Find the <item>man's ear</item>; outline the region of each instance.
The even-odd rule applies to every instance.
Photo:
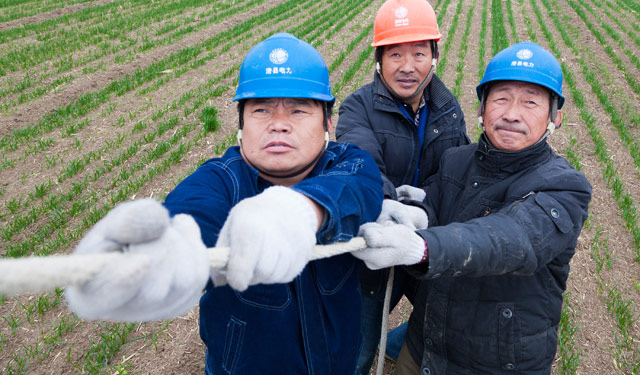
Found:
[[[557,112],[556,118],[554,122],[556,126],[556,128],[559,128],[561,126],[562,118],[562,112],[563,111],[559,110]]]
[[[327,130],[329,133],[333,132],[332,119],[331,117],[328,117],[327,126]]]
[[[547,127],[548,132],[549,130],[549,134],[553,134],[555,130],[559,128],[561,124],[562,116],[561,110],[557,110],[555,118],[552,122],[550,118]]]

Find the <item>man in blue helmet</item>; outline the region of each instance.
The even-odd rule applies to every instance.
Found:
[[[426,198],[419,204],[429,216],[429,228],[415,231],[400,224],[385,226],[374,223],[364,224],[360,230],[370,248],[353,253],[374,269],[400,264],[421,281],[415,299],[406,340],[398,359],[396,374],[549,374],[557,347],[557,332],[570,261],[574,253],[580,231],[588,214],[591,188],[585,177],[551,149],[546,139],[562,122],[562,71],[559,63],[551,54],[535,43],[526,42],[513,45],[498,53],[489,63],[477,91],[480,102],[479,120],[485,129],[478,143],[451,149],[444,153],[438,173],[426,189]]]
[[[244,59],[234,100],[238,102],[239,118],[238,146],[232,147],[221,157],[208,160],[167,195],[164,205],[150,200],[127,202],[115,208],[92,229],[76,248],[77,253],[120,251],[148,255],[152,260],[147,272],[126,281],[117,279],[118,269],[107,269],[86,285],[67,289],[66,296],[71,308],[83,318],[128,321],[138,321],[171,318],[192,309],[206,285],[206,290],[200,299],[200,334],[207,348],[205,374],[354,374],[360,344],[359,323],[360,308],[357,266],[360,262],[349,253],[309,262],[314,245],[348,240],[355,236],[360,225],[378,217],[382,201],[382,182],[377,166],[369,154],[353,146],[328,141],[334,98],[331,94],[327,67],[319,53],[310,45],[288,34],[280,33],[272,36],[254,47]],[[229,261],[224,269],[209,269],[205,247],[230,247]]]

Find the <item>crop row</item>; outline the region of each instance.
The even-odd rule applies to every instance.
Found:
[[[112,168],[121,164],[140,149],[144,148],[143,144],[152,143],[156,135],[156,129],[144,134],[140,137],[113,160],[103,160],[104,165],[99,167],[79,184],[74,184],[72,190],[64,198],[56,197],[51,197],[41,205],[27,212],[23,215],[17,215],[13,221],[2,231],[3,237],[8,240],[16,233],[25,228],[40,216],[52,210],[57,210],[61,202],[76,202],[71,209],[69,217],[73,217],[77,214],[76,209],[80,210],[92,203],[78,200],[77,194],[85,189],[90,184],[106,173],[110,172]],[[80,158],[73,159],[58,177],[57,183],[63,182],[66,178],[75,176],[86,166],[92,163],[103,159],[103,153],[115,145],[122,144],[122,139],[118,142],[107,142],[103,149],[91,152]],[[9,246],[9,254],[20,256],[30,252],[34,244],[38,243],[56,230],[65,222],[58,217],[42,230],[31,237],[31,241],[15,243]],[[43,185],[35,186],[35,192],[30,200],[43,197],[52,186],[51,182],[47,182]],[[158,136],[177,125],[177,119],[174,115],[169,121],[162,122],[158,128]],[[232,73],[237,66],[208,82],[204,87],[209,87]],[[117,202],[126,193],[121,191],[111,203]],[[162,109],[151,117],[157,119],[163,114]],[[121,180],[126,180],[127,173],[120,173]],[[119,181],[115,181],[109,185],[114,186],[118,185]],[[175,102],[172,106],[167,106],[167,109],[178,106]],[[144,127],[144,123],[139,123],[135,126]],[[16,205],[15,198],[10,206]],[[194,112],[193,108],[187,112]],[[159,150],[154,152],[159,155]],[[47,253],[52,251],[47,249]],[[216,96],[222,93],[218,92]],[[54,250],[60,247],[56,246]]]
[[[639,346],[632,344],[635,340],[629,330],[631,324],[637,317],[633,316],[634,305],[633,301],[624,297],[617,287],[606,285],[599,276],[600,270],[604,267],[610,269],[613,263],[613,258],[607,246],[600,241],[600,232],[596,230],[596,238],[591,242],[592,254],[597,270],[597,280],[601,288],[608,288],[606,305],[613,318],[617,323],[617,329],[612,333],[618,344],[614,354],[614,364],[624,372],[637,373],[639,369],[637,364]],[[565,62],[561,60],[561,65],[564,73],[565,79],[582,120],[586,125],[595,146],[595,154],[599,161],[604,179],[607,183],[621,211],[622,216],[633,238],[636,256],[638,261],[637,239],[637,218],[635,214],[635,204],[628,193],[624,191],[624,187],[608,151],[606,142],[596,124],[595,117],[587,108],[584,95],[577,86],[576,78]],[[590,71],[584,59],[574,42],[576,38],[569,35],[563,26],[568,24],[560,20],[555,11],[558,6],[557,2],[552,4],[548,1],[543,1],[543,5],[565,44],[577,56],[584,78],[596,93],[601,89],[594,74]],[[580,355],[576,350],[574,346],[575,339],[570,339],[568,347],[558,349],[563,357],[562,367],[568,373],[576,373]],[[536,2],[532,0],[531,4],[538,20],[538,25],[543,32],[551,49],[561,59],[562,54],[544,20]],[[574,150],[570,148],[566,155],[575,167],[580,168],[579,158]],[[575,336],[575,326],[561,327],[560,335]],[[606,110],[606,104],[601,95],[597,96]],[[615,111],[610,108],[607,112],[611,115],[614,121]],[[590,230],[591,226],[591,219],[585,224],[585,229]]]
[[[562,22],[555,13],[551,12],[552,6],[548,0],[542,1],[557,29],[560,33],[564,42],[573,52],[578,58],[579,63],[585,78],[600,101],[601,104],[610,117],[611,122],[617,130],[623,143],[628,149],[636,167],[640,167],[640,162],[637,143],[629,133],[626,123],[627,122],[613,104],[609,102],[608,98],[600,84],[598,79],[591,69],[589,68],[574,41],[566,31]],[[601,161],[607,163],[605,178],[613,192],[615,198],[626,226],[632,236],[636,261],[640,263],[640,225],[638,221],[637,209],[637,205],[629,193],[625,191],[624,184],[618,174],[608,154],[604,153],[606,149],[605,143]]]
[[[55,79],[53,83],[48,82],[52,76],[66,72],[75,67],[83,67],[82,75],[105,69],[107,65],[115,65],[129,62],[138,54],[147,53],[156,48],[174,43],[211,25],[232,17],[237,14],[262,4],[265,0],[252,0],[241,3],[218,2],[207,11],[194,16],[178,18],[176,13],[187,11],[197,5],[207,5],[190,2],[169,2],[163,6],[156,5],[151,12],[140,9],[126,13],[118,10],[123,6],[116,3],[106,4],[98,9],[88,8],[78,14],[63,16],[50,26],[47,22],[34,25],[30,33],[37,36],[40,41],[33,45],[27,44],[24,51],[12,50],[4,59],[8,62],[7,66],[19,65],[23,70],[38,64],[43,69],[31,69],[20,79],[5,80],[6,88],[0,91],[0,97],[12,94],[19,94],[16,98],[4,101],[2,105],[5,111],[19,104],[27,103],[77,78],[76,74],[67,74]],[[82,20],[86,23],[89,16],[93,17],[98,21],[90,27],[83,27],[82,23],[71,30],[65,30],[64,25]],[[96,66],[91,67],[87,65],[106,56],[115,54],[113,64],[103,60]],[[172,19],[169,29],[173,32],[169,33],[166,24],[154,33],[151,28]],[[73,50],[73,54],[61,54],[56,45],[61,45]],[[100,17],[105,12],[115,14],[114,17]],[[145,4],[136,2],[136,9]],[[25,60],[24,53],[33,56]],[[150,38],[148,34],[155,34],[157,38]],[[45,26],[48,31],[37,30]],[[139,37],[131,36],[134,30]],[[184,27],[178,28],[181,23]]]

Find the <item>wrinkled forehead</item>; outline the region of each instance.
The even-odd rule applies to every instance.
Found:
[[[420,41],[410,42],[394,44],[384,46],[386,52],[387,51],[396,49],[400,49],[405,47],[410,48],[429,48],[430,46],[430,41],[428,40],[424,40]]]
[[[501,93],[513,93],[518,92],[530,95],[544,97],[549,98],[550,94],[548,89],[539,85],[533,83],[521,81],[498,81],[489,86],[489,95]]]
[[[293,106],[318,106],[319,104],[317,100],[306,98],[254,98],[250,99],[247,99],[246,104],[249,105],[276,105],[280,102],[282,102],[284,106],[288,107]]]

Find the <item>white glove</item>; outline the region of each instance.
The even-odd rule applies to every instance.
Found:
[[[426,197],[426,193],[423,189],[411,186],[412,185],[403,185],[397,188],[396,187],[396,192],[398,201],[406,199],[419,201],[423,201]]]
[[[413,230],[426,229],[428,226],[428,217],[425,211],[418,207],[407,205],[397,201],[389,199],[385,199],[382,205],[382,209],[380,214],[376,221],[377,223],[382,224],[393,223],[402,224]]]
[[[216,247],[230,247],[229,259],[226,268],[222,270],[211,269],[212,278],[216,286],[224,285],[227,281],[234,290],[243,291],[250,285],[290,282],[303,270],[310,258],[316,241],[315,237],[318,221],[315,210],[305,196],[289,188],[281,186],[273,186],[256,196],[245,199],[232,208],[220,233]]]
[[[363,236],[367,244],[367,248],[352,252],[352,255],[364,261],[366,265],[369,269],[376,270],[398,265],[411,265],[419,263],[425,255],[426,247],[423,238],[405,225],[397,224],[382,225],[377,223],[366,223],[361,226],[359,232],[359,236]]]
[[[81,285],[66,288],[65,295],[70,308],[82,318],[134,322],[172,318],[187,313],[196,305],[209,278],[208,253],[201,239],[199,227],[190,215],[177,215],[170,220],[168,211],[158,202],[149,198],[120,204],[96,224],[80,242],[73,253],[80,254],[122,252],[137,256],[130,259],[124,258],[105,267],[91,280]]]

